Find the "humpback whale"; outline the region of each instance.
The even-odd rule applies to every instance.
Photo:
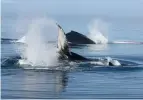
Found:
[[[64,62],[65,60],[71,62],[69,61],[80,62],[85,62],[96,65],[101,66],[123,66],[134,65],[138,65],[138,64],[133,62],[121,60],[118,61],[118,60],[110,58],[111,57],[99,58],[93,59],[85,57],[83,57],[83,56],[73,52],[70,50],[69,43],[67,39],[67,37],[64,31],[60,25],[58,24],[57,23],[58,30],[58,34],[57,45],[59,61]],[[8,65],[6,64],[18,65],[16,64],[24,65],[26,64],[34,66],[32,63],[32,62],[27,61],[27,60],[25,57],[24,60],[21,56],[17,55],[17,56],[7,58],[3,60],[1,65],[4,66]]]
[[[59,55],[60,53],[59,58],[61,59],[76,60],[88,60],[88,59],[80,55],[70,51],[68,43],[65,32],[64,31],[60,25],[58,24],[57,23],[58,29],[58,46],[57,44],[58,50]]]
[[[70,42],[72,44],[97,44],[95,42],[86,36],[78,32],[72,30],[66,34],[66,37],[69,43]]]
[[[59,58],[63,60],[63,59],[66,60],[64,59],[73,61],[77,60],[75,61],[95,61],[95,64],[99,65],[103,65],[116,66],[121,66],[120,62],[116,60],[111,59],[113,58],[107,57],[104,59],[90,59],[82,56],[71,51],[70,50],[66,35],[64,31],[60,25],[58,24],[57,23],[58,29],[58,43],[57,47],[58,47]]]

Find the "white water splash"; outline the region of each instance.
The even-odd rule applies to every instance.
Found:
[[[26,37],[24,35],[23,37],[16,41],[16,42],[21,43],[26,43],[25,40]]]
[[[107,26],[103,21],[99,20],[94,20],[90,22],[88,26],[90,34],[89,32],[88,37],[94,41],[95,43],[100,44],[104,44],[108,43],[107,32]]]
[[[25,37],[25,39],[24,41],[26,45],[24,48],[24,50],[21,50],[21,54],[22,60],[19,61],[20,64],[29,64],[33,66],[49,66],[56,65],[57,63],[57,59],[56,46],[51,44],[46,43],[48,42],[53,35],[57,38],[58,30],[54,21],[52,20],[47,19],[43,18],[45,19],[39,19],[33,20],[31,24],[29,26],[28,31],[24,37]]]

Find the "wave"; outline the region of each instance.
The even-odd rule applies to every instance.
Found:
[[[19,43],[26,43],[26,38],[25,40],[26,36],[23,36],[23,37],[16,41],[14,42]]]
[[[122,63],[123,66],[113,66],[101,65],[97,65],[95,62],[97,61],[85,61],[87,62],[83,61],[78,62],[64,61],[60,61],[58,64],[45,66],[46,65],[33,65],[28,62],[24,62],[24,60],[22,60],[20,56],[13,56],[11,57],[10,57],[2,59],[1,66],[2,69],[15,69],[20,68],[30,70],[52,70],[69,71],[130,71],[143,70],[143,68],[142,64],[139,64],[135,62],[131,61],[124,60],[122,59],[118,59],[119,62]],[[21,63],[18,62],[22,61],[21,62]]]
[[[1,44],[8,44],[13,43],[17,41],[17,39],[4,38],[1,38]]]

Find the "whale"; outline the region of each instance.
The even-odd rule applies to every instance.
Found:
[[[59,59],[63,60],[76,61],[91,61],[93,62],[94,60],[94,64],[101,65],[117,66],[121,66],[121,63],[117,60],[115,60],[109,57],[106,57],[103,59],[104,58],[100,59],[92,59],[84,57],[83,56],[73,52],[70,50],[68,41],[65,33],[62,27],[58,24],[57,23],[58,29],[58,42],[57,46],[59,55]]]
[[[80,33],[76,31],[72,30],[70,32],[66,33],[66,37],[69,43],[70,41],[70,44],[96,44],[96,42],[95,42],[89,38],[87,36]]]
[[[125,66],[137,65],[139,64],[132,62],[119,59],[121,60],[119,60],[109,57],[97,57],[93,59],[94,58],[91,58],[85,57],[72,51],[70,47],[70,43],[69,43],[66,35],[62,27],[58,24],[56,24],[57,26],[58,31],[57,44],[57,52],[54,52],[58,54],[58,60],[62,62],[66,61],[65,60],[69,62],[69,63],[74,61],[75,62],[83,62],[87,63],[85,62],[92,64],[96,66],[122,66],[120,67]],[[19,63],[21,65],[29,65],[29,64],[33,66],[35,66],[31,63],[33,62],[27,62],[26,58],[22,58],[20,55],[16,55],[16,56],[9,57],[5,59],[3,59],[1,65],[3,66],[7,66],[7,64],[13,65],[17,65],[17,63],[19,67]],[[23,43],[24,38],[20,40],[22,40]]]

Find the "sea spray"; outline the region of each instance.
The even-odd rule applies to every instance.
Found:
[[[25,44],[24,50],[20,50],[21,54],[22,60],[20,60],[20,63],[33,65],[34,66],[51,66],[56,65],[57,61],[57,59],[56,46],[52,44],[49,44],[46,42],[50,41],[51,37],[53,40],[53,36],[57,37],[57,29],[56,25],[54,21],[50,19],[51,20],[47,19],[43,18],[44,19],[36,19],[31,21],[33,22],[29,25],[27,33],[25,35]]]
[[[95,43],[100,44],[104,44],[108,43],[107,30],[107,24],[101,20],[97,19],[98,20],[94,20],[90,22],[88,26],[89,32],[88,37],[94,41]]]

